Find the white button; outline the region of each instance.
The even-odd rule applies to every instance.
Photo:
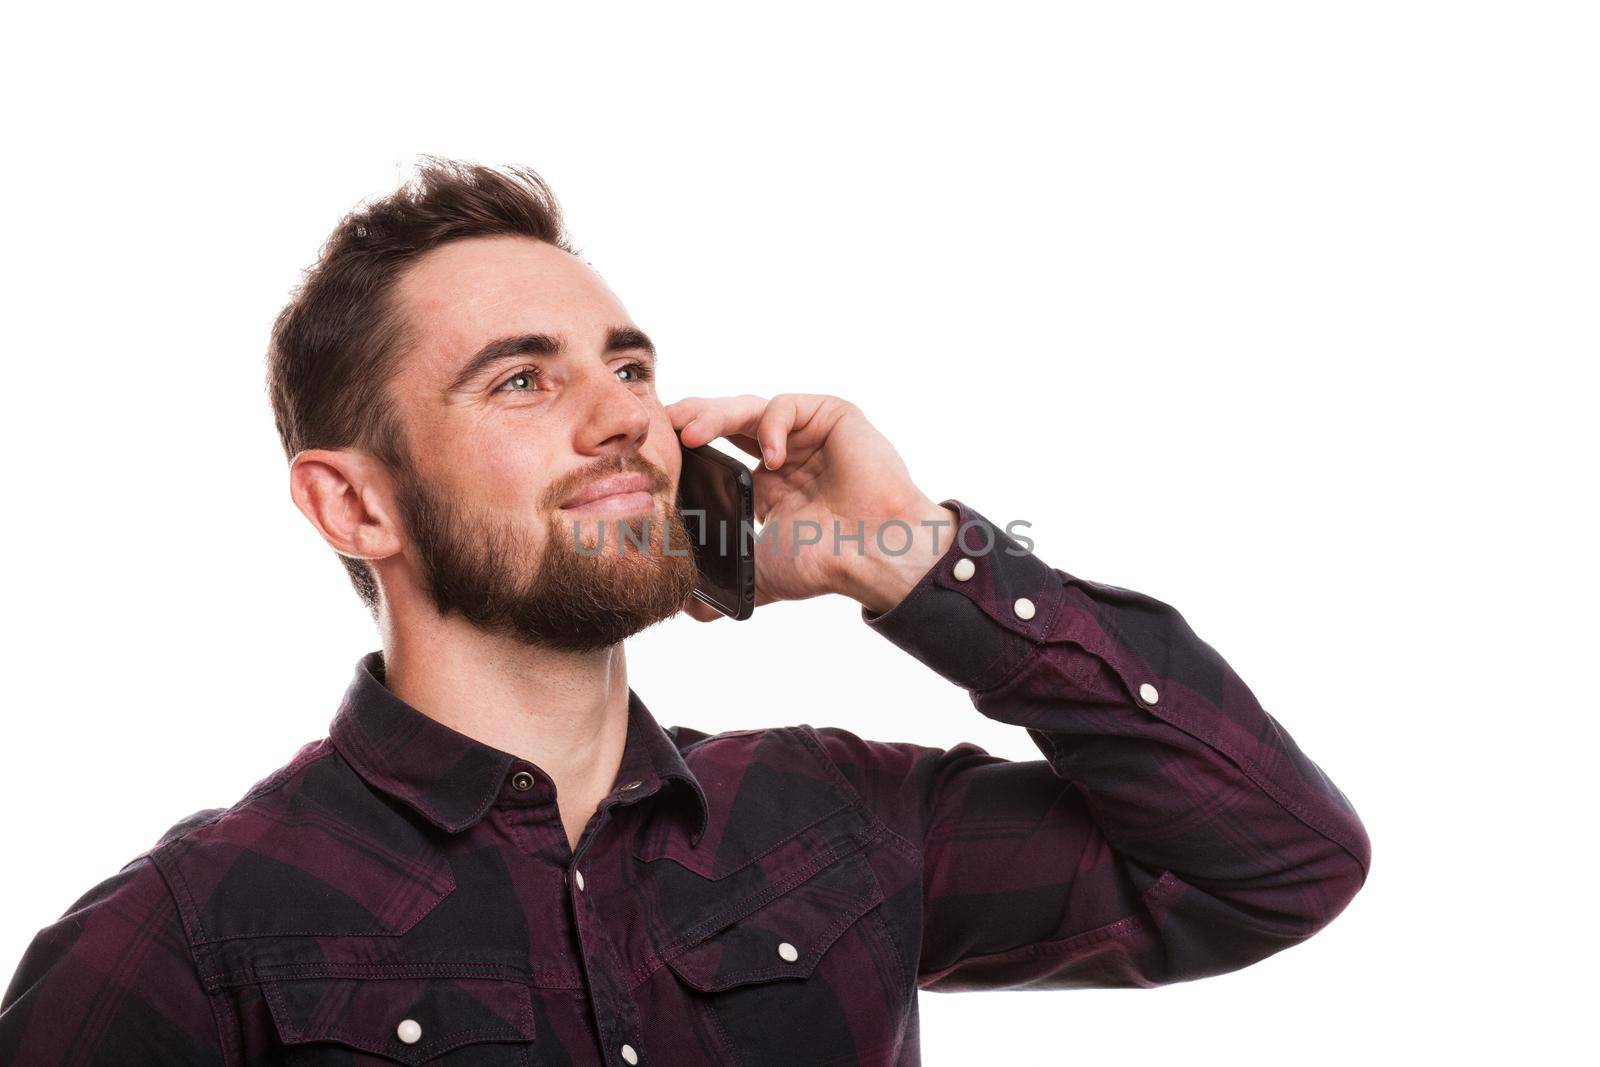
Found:
[[[975,574],[975,565],[970,558],[963,557],[954,564],[953,575],[956,580],[965,582]]]
[[[787,942],[783,942],[778,947],[778,952],[781,958],[788,962],[795,962],[798,958],[799,953],[795,946]]]
[[[1014,605],[1014,611],[1017,616],[1024,620],[1029,620],[1035,615],[1035,607],[1032,601],[1027,598],[1018,598]]]
[[[1151,683],[1142,683],[1139,688],[1139,696],[1145,703],[1153,705],[1158,702],[1159,694],[1157,689]]]
[[[583,891],[584,887],[584,880],[581,871],[574,869],[574,880],[579,891]]]
[[[409,1018],[402,1021],[397,1028],[397,1036],[400,1041],[408,1045],[417,1043],[422,1035],[421,1025],[414,1020]]]
[[[622,1045],[620,1050],[621,1056],[626,1063],[633,1065],[638,1063],[638,1055],[631,1045],[626,1043]]]

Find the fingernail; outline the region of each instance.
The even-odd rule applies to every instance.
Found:
[[[776,466],[774,450],[764,447],[762,451],[765,465],[770,469],[774,469]]]

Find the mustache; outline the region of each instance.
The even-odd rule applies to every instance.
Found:
[[[578,492],[602,478],[620,474],[639,474],[649,479],[651,494],[658,494],[670,487],[666,472],[635,452],[629,455],[620,455],[571,473],[550,487],[545,496],[546,509],[555,509]]]

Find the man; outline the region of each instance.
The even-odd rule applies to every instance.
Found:
[[[916,1064],[918,991],[1164,985],[1239,969],[1309,937],[1340,913],[1367,878],[1371,844],[1351,804],[1172,607],[1049,567],[962,500],[930,501],[859,409],[832,395],[659,399],[654,347],[617,299],[569,248],[554,198],[535,174],[430,160],[410,185],[342,220],[272,333],[269,385],[295,503],[339,556],[378,624],[383,647],[361,659],[328,731],[231,807],[193,814],[36,937],[4,996],[0,1056],[6,1063]],[[707,733],[659,724],[627,679],[624,639],[682,610],[706,620],[675,499],[681,452],[722,437],[762,460],[753,474],[760,546],[758,605],[836,593],[860,602],[862,622],[968,693],[979,713],[1026,730],[1045,758],[1006,762],[967,742],[948,749],[864,739],[838,725]],[[615,537],[625,519],[644,537]]]

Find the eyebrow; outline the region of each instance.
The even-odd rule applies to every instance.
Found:
[[[520,356],[560,356],[567,350],[561,337],[540,333],[528,333],[500,338],[490,341],[467,360],[447,387],[446,392],[459,391],[486,369],[500,362]],[[620,351],[644,350],[654,361],[657,357],[656,349],[649,337],[637,328],[614,326],[608,330],[604,351],[607,354]]]

